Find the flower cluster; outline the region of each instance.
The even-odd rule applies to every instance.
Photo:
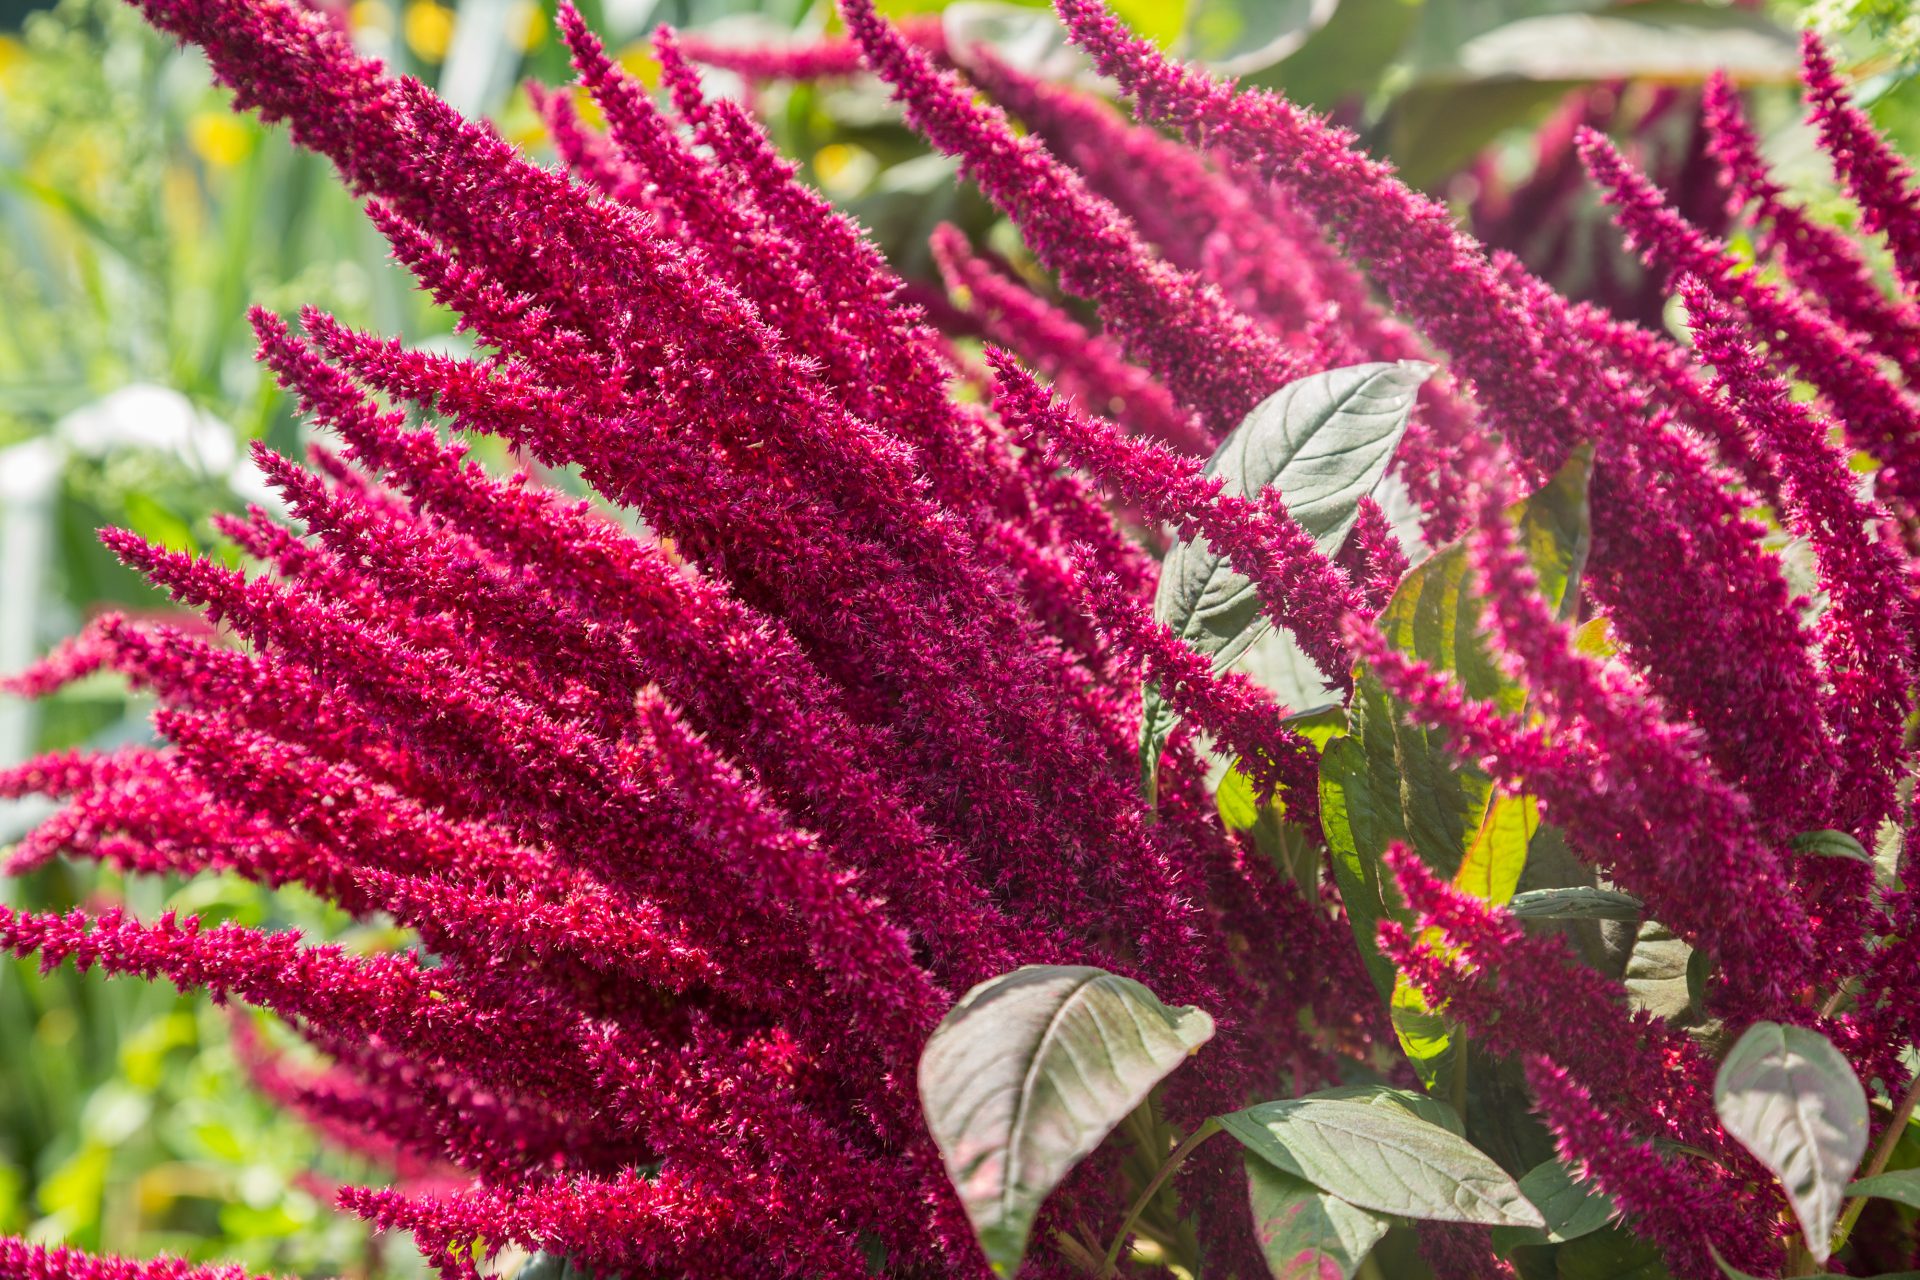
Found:
[[[160,744],[44,758],[0,775],[0,792],[68,802],[13,852],[16,869],[62,854],[144,873],[222,871],[310,891],[413,930],[423,950],[372,957],[234,925],[0,910],[0,950],[156,980],[271,1010],[328,1061],[314,1071],[245,1045],[263,1091],[409,1178],[340,1199],[456,1277],[511,1244],[612,1276],[980,1276],[983,1267],[919,1114],[914,1064],[937,1020],[968,987],[1024,963],[1095,964],[1212,1013],[1221,1031],[1165,1098],[1182,1126],[1392,1052],[1334,889],[1302,888],[1213,812],[1201,733],[1307,833],[1319,812],[1318,750],[1269,691],[1189,650],[1149,609],[1156,567],[1128,525],[1209,541],[1337,689],[1370,677],[1503,789],[1533,797],[1578,857],[1712,960],[1716,1015],[1821,1025],[1890,1095],[1906,1087],[1920,893],[1876,898],[1869,868],[1794,853],[1793,836],[1830,828],[1867,845],[1902,821],[1916,641],[1911,548],[1920,537],[1915,303],[1882,295],[1855,247],[1786,201],[1723,81],[1705,94],[1706,143],[1783,279],[1750,273],[1596,132],[1570,134],[1632,243],[1686,301],[1694,347],[1557,293],[1310,113],[1171,61],[1088,0],[1057,0],[1064,24],[1139,117],[842,0],[847,36],[802,50],[722,50],[656,37],[665,103],[629,77],[566,3],[559,19],[596,124],[568,92],[537,95],[564,169],[547,168],[354,50],[343,30],[292,0],[138,0],[154,24],[199,46],[238,100],[332,160],[404,265],[475,341],[470,357],[417,351],[318,314],[253,316],[262,360],[332,442],[304,461],[254,452],[281,504],[221,521],[248,571],[106,531],[106,545],[211,627],[107,617],[10,686],[37,695],[105,666],[157,697]],[[1384,863],[1419,925],[1384,924],[1382,952],[1489,1053],[1520,1064],[1560,1151],[1690,1277],[1714,1274],[1704,1246],[1764,1268],[1781,1200],[1712,1113],[1713,1058],[1683,1032],[1627,1007],[1620,985],[1395,848]],[[1498,664],[1529,691],[1524,710],[1477,698],[1373,627],[1407,561],[1370,500],[1342,552],[1325,556],[1276,491],[1235,497],[1200,459],[1277,386],[1331,366],[1437,357],[1394,465],[1430,542],[1463,538]],[[1035,260],[1099,316],[1098,333],[948,227],[933,246],[960,308],[998,344],[977,367],[931,324],[863,233],[802,184],[741,104],[704,93],[693,55],[763,77],[877,73],[920,129],[1016,224]],[[1505,511],[1586,444],[1596,453],[1579,619],[1604,618],[1611,651],[1597,657],[1545,603]],[[1825,146],[1912,285],[1920,199],[1811,43],[1807,78]],[[1220,1276],[1264,1274],[1234,1160],[1211,1151],[1175,1183]],[[0,1241],[0,1280],[180,1280],[180,1267],[92,1261]],[[1183,715],[1150,800],[1133,783],[1145,683]],[[1096,1160],[1046,1210],[1058,1231],[1116,1208]],[[1494,1274],[1481,1234],[1441,1227],[1425,1243],[1438,1274]],[[1812,552],[1822,607],[1793,596],[1762,508]],[[469,458],[458,436],[498,440],[523,469],[504,478]],[[1043,1238],[1027,1275],[1075,1274]]]

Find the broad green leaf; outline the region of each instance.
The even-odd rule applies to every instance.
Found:
[[[1513,23],[1545,16],[1606,8],[1608,0],[1450,0],[1445,4],[1426,5],[1420,10],[1419,21],[1406,50],[1406,60],[1417,73],[1456,67],[1462,47],[1479,37]]]
[[[1004,1276],[1017,1270],[1040,1205],[1064,1176],[1139,1105],[1155,1085],[1213,1035],[1213,1019],[1195,1007],[1167,1008],[1143,985],[1098,969],[1078,966],[1028,966],[972,988],[936,1028],[919,1061],[919,1088],[927,1123],[991,1265]]]
[[[1569,886],[1516,893],[1507,905],[1510,912],[1520,919],[1557,919],[1638,921],[1645,904],[1630,895],[1611,890],[1582,886]]]
[[[1885,1199],[1920,1209],[1920,1169],[1907,1169],[1857,1180],[1845,1187],[1845,1196],[1866,1196]]]
[[[1759,1280],[1759,1278],[1734,1266],[1726,1261],[1713,1246],[1709,1244],[1709,1251],[1722,1275],[1728,1280]]]
[[[1686,989],[1690,1006],[1696,1015],[1705,1010],[1706,986],[1712,971],[1712,960],[1708,952],[1694,949],[1687,959],[1685,978]]]
[[[1292,101],[1324,111],[1371,94],[1401,51],[1423,10],[1423,0],[1342,0],[1326,23],[1284,61],[1248,76],[1247,84],[1269,89],[1282,89]]]
[[[1189,0],[1186,13],[1184,54],[1188,59],[1204,62],[1218,74],[1240,76],[1268,67],[1292,54],[1332,17],[1340,0]]]
[[[1874,866],[1874,859],[1854,837],[1845,832],[1832,829],[1823,829],[1794,836],[1788,845],[1794,852],[1807,855],[1850,859]]]
[[[1161,695],[1159,685],[1156,681],[1147,685],[1143,693],[1142,729],[1139,750],[1139,780],[1141,792],[1150,810],[1157,802],[1157,787],[1160,762],[1168,739],[1179,718]]]
[[[1554,1258],[1559,1280],[1673,1280],[1657,1247],[1618,1226],[1582,1236],[1559,1247]]]
[[[1382,999],[1388,999],[1395,986],[1396,968],[1378,949],[1377,926],[1388,910],[1389,893],[1382,856],[1390,841],[1405,838],[1389,733],[1334,739],[1322,754],[1319,773],[1322,826],[1331,854],[1330,865],[1350,920],[1357,949]],[[1366,691],[1356,687],[1356,704]]]
[[[1260,820],[1263,807],[1259,804],[1253,780],[1235,764],[1223,776],[1215,792],[1216,805],[1224,825],[1232,831],[1251,831]]]
[[[1402,1051],[1415,1068],[1422,1083],[1430,1088],[1439,1088],[1444,1082],[1443,1072],[1450,1064],[1453,1045],[1451,1026],[1442,1014],[1432,1008],[1423,992],[1402,974],[1397,974],[1388,1002],[1390,1022]],[[1438,940],[1432,937],[1423,937],[1425,944],[1432,947]]]
[[[1702,81],[1717,68],[1742,81],[1789,79],[1797,68],[1797,46],[1793,34],[1757,13],[1667,0],[1646,0],[1592,13],[1559,13],[1525,17],[1471,38],[1457,48],[1448,67],[1432,67],[1421,78],[1481,81],[1516,79],[1553,82],[1648,78],[1672,81]]]
[[[1543,1226],[1545,1220],[1500,1167],[1456,1133],[1395,1106],[1353,1100],[1314,1097],[1266,1103],[1219,1118],[1221,1125],[1252,1152],[1281,1170],[1357,1207],[1412,1218],[1503,1226]]]
[[[1511,895],[1525,864],[1525,841],[1537,824],[1531,801],[1512,796],[1497,803],[1490,777],[1453,757],[1444,732],[1413,724],[1368,670],[1360,667],[1349,708],[1350,733],[1323,751],[1320,771],[1322,822],[1336,876],[1361,955],[1383,999],[1390,999],[1396,984],[1392,965],[1379,953],[1375,937],[1380,920],[1389,916],[1411,926],[1394,889],[1383,880],[1381,860],[1390,842],[1404,841],[1449,879],[1462,874],[1501,901]],[[1514,715],[1525,708],[1525,691],[1502,672],[1480,638],[1484,629],[1464,543],[1444,547],[1407,574],[1375,622],[1391,645],[1449,674],[1472,698],[1490,700]],[[1578,605],[1576,586],[1589,546],[1586,490],[1592,454],[1582,449],[1541,490],[1509,512],[1549,605],[1563,617]]]
[[[1448,79],[1414,83],[1394,100],[1380,127],[1383,149],[1407,182],[1425,187],[1456,172],[1506,132],[1519,128],[1537,128],[1577,85],[1573,82],[1503,78],[1460,82]],[[1436,10],[1445,7],[1441,0],[1433,0],[1425,9]]]
[[[1256,848],[1291,880],[1309,892],[1316,892],[1321,876],[1322,855],[1314,830],[1288,818],[1284,802],[1277,794],[1260,804],[1254,782],[1237,761],[1222,775],[1215,792],[1216,807],[1229,830],[1249,833]],[[1284,721],[1322,751],[1332,739],[1346,732],[1346,712],[1337,704],[1297,713]]]
[[[1434,367],[1423,362],[1400,361],[1329,370],[1288,384],[1254,408],[1216,450],[1205,471],[1223,479],[1225,494],[1247,498],[1276,487],[1292,516],[1329,557],[1338,551],[1357,515],[1357,502],[1378,484],[1404,432],[1418,392]],[[1163,560],[1154,606],[1154,616],[1223,671],[1269,629],[1252,584],[1201,538],[1176,542]],[[1148,739],[1171,728],[1157,688],[1149,688],[1143,725],[1142,766],[1157,765],[1160,747]]]
[[[1464,1137],[1464,1125],[1459,1115],[1446,1102],[1420,1091],[1375,1084],[1355,1084],[1319,1090],[1308,1096],[1315,1100],[1348,1101],[1370,1106],[1395,1108]]]
[[[1595,616],[1579,626],[1574,633],[1574,649],[1585,656],[1601,661],[1614,657],[1620,650],[1619,642],[1613,632],[1609,620],[1604,616]]]
[[[1223,775],[1215,791],[1216,804],[1223,822],[1232,831],[1254,830],[1265,812],[1284,816],[1284,807],[1276,798],[1263,808],[1258,801],[1255,783],[1237,760]],[[1282,721],[1322,751],[1330,741],[1346,732],[1346,714],[1343,707],[1335,704],[1295,713]]]
[[[1494,1248],[1500,1251],[1531,1244],[1562,1243],[1583,1237],[1604,1227],[1617,1211],[1611,1199],[1595,1188],[1577,1183],[1566,1166],[1557,1160],[1548,1160],[1535,1167],[1519,1180],[1519,1186],[1530,1202],[1541,1212],[1546,1224],[1544,1229],[1496,1228],[1493,1239]]]
[[[1739,1269],[1727,1262],[1709,1244],[1709,1249],[1722,1275],[1729,1280],[1761,1280],[1761,1278]],[[1904,1271],[1896,1273],[1881,1273],[1874,1276],[1862,1278],[1864,1280],[1920,1280],[1920,1271]]]
[[[1386,1216],[1351,1205],[1249,1152],[1244,1156],[1255,1232],[1273,1280],[1350,1280],[1391,1224]]]
[[[1845,1058],[1823,1036],[1806,1028],[1759,1021],[1744,1033],[1722,1063],[1715,1084],[1715,1107],[1725,1129],[1779,1179],[1798,1218],[1809,1250],[1824,1264],[1846,1187],[1867,1146],[1868,1108],[1866,1093]]]
[[[1454,876],[1453,886],[1487,903],[1508,903],[1515,894],[1531,840],[1539,826],[1538,803],[1532,797],[1495,792]]]

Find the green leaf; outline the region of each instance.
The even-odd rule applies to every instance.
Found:
[[[1520,1189],[1543,1216],[1546,1224],[1544,1230],[1496,1228],[1492,1242],[1495,1249],[1503,1253],[1511,1248],[1534,1244],[1563,1243],[1583,1237],[1604,1227],[1617,1212],[1612,1200],[1595,1188],[1577,1183],[1566,1166],[1557,1160],[1548,1160],[1535,1167],[1519,1180]]]
[[[1185,22],[1185,57],[1206,63],[1212,71],[1222,75],[1241,76],[1273,65],[1292,54],[1332,17],[1340,0],[1188,0]]]
[[[1225,480],[1224,494],[1249,498],[1276,486],[1291,514],[1327,556],[1337,552],[1357,515],[1357,502],[1379,482],[1403,433],[1420,386],[1432,372],[1432,365],[1399,361],[1332,370],[1290,383],[1253,409],[1216,450],[1205,471]],[[1154,615],[1223,670],[1267,629],[1252,584],[1201,538],[1175,543],[1162,562]]]
[[[1017,1270],[1040,1205],[1063,1177],[1148,1096],[1149,1091],[1213,1035],[1213,1019],[1195,1007],[1168,1008],[1140,983],[1082,966],[1028,966],[972,988],[936,1028],[919,1060],[919,1088],[926,1121],[992,1267],[1005,1276]]]
[[[1728,1280],[1759,1280],[1759,1278],[1735,1267],[1724,1259],[1715,1247],[1709,1244],[1709,1251],[1714,1261],[1724,1277]]]
[[[1865,1151],[1868,1138],[1868,1105],[1865,1091],[1844,1057],[1821,1035],[1805,1028],[1761,1021],[1750,1027],[1724,1059],[1715,1083],[1715,1107],[1726,1130],[1779,1179],[1798,1218],[1809,1250],[1823,1264],[1847,1183]]]
[[[1373,1084],[1353,1084],[1316,1091],[1309,1096],[1315,1100],[1348,1101],[1371,1106],[1396,1108],[1425,1121],[1445,1128],[1456,1135],[1464,1137],[1464,1125],[1459,1115],[1447,1103],[1420,1091]]]
[[[1569,886],[1516,893],[1507,905],[1513,916],[1523,919],[1556,919],[1638,921],[1645,905],[1638,899],[1616,891],[1584,886]]]
[[[1793,34],[1759,14],[1669,0],[1646,0],[1591,13],[1536,13],[1499,26],[1462,41],[1442,63],[1436,60],[1423,69],[1420,80],[1493,81],[1514,79],[1558,82],[1645,78],[1700,82],[1718,68],[1740,81],[1789,79],[1797,67],[1797,47]]]
[[[1525,863],[1527,849],[1539,825],[1537,802],[1530,796],[1495,792],[1453,876],[1453,886],[1487,903],[1509,902],[1514,895]]]
[[[1427,363],[1400,360],[1331,370],[1292,382],[1255,407],[1216,450],[1205,472],[1223,478],[1225,494],[1250,498],[1271,487],[1277,488],[1291,514],[1328,557],[1338,552],[1357,515],[1357,502],[1378,484],[1404,432],[1419,389],[1434,369]],[[1222,671],[1269,629],[1253,586],[1202,538],[1174,543],[1162,563],[1153,614]],[[1157,689],[1150,691],[1141,752],[1142,764],[1157,763],[1160,747],[1147,739],[1172,725],[1154,705],[1161,698]]]
[[[1558,1247],[1555,1261],[1559,1280],[1673,1280],[1657,1247],[1619,1227],[1613,1227],[1584,1236]]]
[[[1278,1280],[1350,1280],[1371,1250],[1392,1225],[1386,1216],[1357,1207],[1316,1188],[1311,1182],[1287,1173],[1249,1152],[1244,1156],[1255,1230],[1271,1275]]]
[[[1723,1276],[1730,1280],[1762,1280],[1727,1263],[1710,1244],[1709,1250]],[[1905,1271],[1897,1273],[1883,1273],[1863,1279],[1865,1280],[1920,1280],[1920,1271]]]
[[[1860,1179],[1845,1187],[1846,1196],[1865,1196],[1889,1200],[1920,1209],[1920,1169],[1907,1169]]]
[[[1872,855],[1849,833],[1833,829],[1823,829],[1794,836],[1788,845],[1794,852],[1807,855],[1844,858],[1861,862],[1871,866],[1875,865]]]
[[[1160,761],[1168,739],[1179,718],[1161,695],[1159,685],[1156,680],[1144,688],[1141,738],[1138,755],[1140,790],[1150,809],[1157,803],[1157,786]]]
[[[1250,75],[1246,83],[1263,88],[1283,90],[1292,101],[1324,111],[1371,94],[1401,51],[1422,13],[1423,0],[1341,0],[1326,24],[1281,63]]]
[[[1381,918],[1413,924],[1382,875],[1381,859],[1391,841],[1404,841],[1438,872],[1450,878],[1467,868],[1468,879],[1504,902],[1524,869],[1525,843],[1518,837],[1537,821],[1527,797],[1503,798],[1489,826],[1495,791],[1487,774],[1454,758],[1444,732],[1414,724],[1364,666],[1357,670],[1349,713],[1349,736],[1330,743],[1322,754],[1320,776],[1322,822],[1335,874],[1361,955],[1384,1000],[1395,988],[1394,967],[1379,953],[1375,936]],[[1504,674],[1482,641],[1481,604],[1473,590],[1466,545],[1457,542],[1436,552],[1404,578],[1375,622],[1392,646],[1448,673],[1473,698],[1492,701],[1511,714],[1524,710],[1526,691]],[[1586,490],[1592,453],[1581,449],[1544,488],[1509,512],[1549,605],[1564,618],[1577,604],[1577,583],[1589,548]]]
[[[1357,1207],[1412,1218],[1503,1226],[1544,1226],[1544,1219],[1501,1168],[1458,1134],[1398,1107],[1350,1099],[1310,1097],[1262,1104],[1219,1118],[1223,1127],[1263,1161]]]

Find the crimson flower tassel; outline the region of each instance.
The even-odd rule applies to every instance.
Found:
[[[1181,411],[1166,390],[1145,371],[1132,364],[1105,338],[1088,333],[1077,320],[1008,278],[972,251],[960,229],[944,223],[930,241],[935,260],[950,290],[958,294],[966,311],[978,320],[989,338],[1015,350],[1031,367],[1049,376],[1060,388],[1090,408],[1101,410],[1134,433],[1162,442],[1191,455],[1211,453],[1212,438],[1192,414]]]
[[[147,1260],[136,1260],[88,1254],[64,1247],[34,1244],[18,1238],[0,1237],[0,1280],[254,1280],[250,1273],[238,1265],[194,1264],[183,1259],[164,1257]]]
[[[1802,35],[1803,77],[1806,84],[1810,123],[1818,130],[1821,146],[1862,211],[1865,228],[1884,236],[1891,251],[1897,276],[1910,294],[1920,290],[1920,195],[1916,194],[1913,173],[1876,130],[1864,112],[1854,105],[1821,39],[1810,31]]]
[[[967,175],[1018,224],[1029,247],[1069,291],[1097,302],[1109,331],[1132,357],[1158,375],[1181,404],[1199,413],[1216,436],[1230,430],[1258,402],[1302,371],[1296,355],[1223,298],[1218,289],[1156,257],[1118,210],[1090,191],[1078,174],[1054,158],[1035,137],[1016,135],[999,109],[978,103],[955,75],[942,71],[875,13],[870,0],[840,0],[843,15],[873,69],[892,85],[912,124],[942,150],[959,158]]]
[[[1759,142],[1744,114],[1737,89],[1719,72],[1708,80],[1703,96],[1703,119],[1734,213],[1750,205],[1749,219],[1761,229],[1760,250],[1773,255],[1810,304],[1822,307],[1857,339],[1898,366],[1909,385],[1920,383],[1920,312],[1911,304],[1888,299],[1857,245],[1842,232],[1811,217],[1805,209],[1788,201],[1760,155]]]
[[[1884,482],[1890,495],[1909,506],[1920,506],[1920,405],[1880,369],[1830,318],[1747,271],[1727,247],[1686,222],[1641,173],[1633,169],[1604,136],[1590,130],[1580,136],[1581,153],[1629,241],[1673,282],[1689,274],[1728,305],[1741,308],[1761,330],[1776,337],[1778,356],[1820,390],[1847,431],[1849,442],[1871,453],[1885,465]]]

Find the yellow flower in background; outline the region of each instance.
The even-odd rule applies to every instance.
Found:
[[[25,50],[18,38],[7,35],[0,35],[0,86],[11,81],[13,71],[28,57]]]
[[[189,119],[186,132],[189,146],[209,168],[224,170],[239,164],[250,154],[255,140],[253,132],[242,118],[224,109],[198,112]]]
[[[404,11],[403,34],[408,48],[423,61],[437,63],[443,60],[452,41],[455,17],[452,9],[433,0],[410,0]]]
[[[833,143],[819,148],[814,157],[814,168],[824,190],[836,198],[849,198],[864,190],[876,175],[879,167],[877,159],[867,149],[846,143]]]
[[[617,63],[630,75],[650,89],[657,89],[661,81],[661,69],[658,60],[653,56],[650,41],[637,40],[621,49],[617,56]]]
[[[351,30],[357,34],[369,32],[384,36],[393,33],[393,19],[391,10],[384,0],[355,0],[349,11],[349,25]]]

